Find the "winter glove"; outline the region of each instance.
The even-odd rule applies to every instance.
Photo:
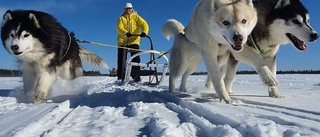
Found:
[[[146,37],[146,33],[142,32],[140,35],[140,37]]]
[[[125,34],[127,37],[131,37],[133,35],[129,32]]]

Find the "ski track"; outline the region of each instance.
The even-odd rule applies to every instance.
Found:
[[[9,126],[5,126],[8,128],[1,129],[0,136],[12,136],[11,132],[12,133],[18,132],[16,131],[19,130],[23,130],[28,124],[33,122],[50,112],[57,104],[38,104],[40,105],[36,107],[20,108],[19,109],[19,105],[15,108],[13,108],[11,112],[7,112],[6,114],[0,116],[1,122],[1,124],[6,125],[11,125]],[[30,117],[24,118],[24,116],[29,116],[27,115],[32,115],[32,117]]]
[[[171,94],[166,91],[167,86],[149,87],[141,85],[128,85],[124,86],[116,82],[110,82],[110,80],[98,80],[88,84],[88,90],[70,99],[60,102],[48,101],[39,105],[31,104],[18,103],[16,99],[11,97],[1,99],[0,107],[6,108],[0,112],[1,125],[11,125],[5,128],[0,130],[0,136],[53,136],[59,134],[66,136],[120,136],[129,134],[135,136],[197,136],[246,136],[250,137],[257,136],[264,136],[267,132],[275,136],[293,136],[297,135],[308,136],[313,136],[320,133],[318,126],[320,123],[320,112],[313,111],[254,101],[240,97],[232,97],[233,99],[240,100],[241,104],[231,105],[220,102],[213,93],[206,97],[200,94],[192,92]],[[120,123],[132,123],[124,132]],[[266,122],[258,124],[253,121],[262,119]],[[77,131],[79,127],[89,130]],[[105,122],[102,124],[94,121],[98,120]],[[23,117],[28,115],[32,115],[32,117]],[[228,113],[228,109],[233,110]],[[95,127],[93,128],[84,128],[86,127]]]
[[[258,102],[242,99],[242,100],[245,104],[240,106],[242,106],[247,107],[264,111],[268,114],[269,113],[274,113],[279,116],[273,116],[273,117],[262,114],[258,117],[267,119],[272,120],[276,123],[281,124],[279,125],[297,126],[301,128],[305,128],[313,130],[315,132],[320,133],[320,129],[319,128],[315,128],[315,126],[319,125],[320,121],[320,113],[312,111],[294,108],[264,103]],[[296,123],[293,121],[304,121],[301,123]],[[281,116],[286,114],[286,117]],[[292,119],[296,119],[297,120],[292,120]]]

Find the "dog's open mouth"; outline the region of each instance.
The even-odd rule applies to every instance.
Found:
[[[240,42],[241,43],[237,42],[239,43],[235,43],[235,45],[232,45],[231,43],[232,48],[237,51],[238,51],[242,50],[243,46],[242,48],[242,43]]]
[[[12,54],[17,55],[19,55],[23,53],[24,52],[15,52]]]
[[[236,42],[233,44],[232,44],[228,41],[224,35],[223,36],[228,43],[230,44],[233,49],[233,50],[237,51],[241,51],[243,48],[242,43],[240,42]]]
[[[304,41],[302,41],[295,36],[289,33],[286,33],[287,36],[292,42],[297,49],[301,51],[306,51],[307,50],[307,46]]]

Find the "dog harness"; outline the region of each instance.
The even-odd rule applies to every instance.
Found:
[[[252,36],[251,34],[247,37],[249,37],[249,39],[248,43],[249,41],[248,45],[253,48],[256,53],[258,54],[262,54],[263,52],[260,47],[256,44],[256,42]]]
[[[69,38],[69,42],[67,46],[66,44],[67,48],[67,49],[63,56],[60,58],[60,61],[65,57],[69,50],[71,45],[71,37],[69,33],[68,34]]]

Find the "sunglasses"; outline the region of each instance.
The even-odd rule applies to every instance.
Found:
[[[129,10],[133,8],[125,8],[125,10]]]

